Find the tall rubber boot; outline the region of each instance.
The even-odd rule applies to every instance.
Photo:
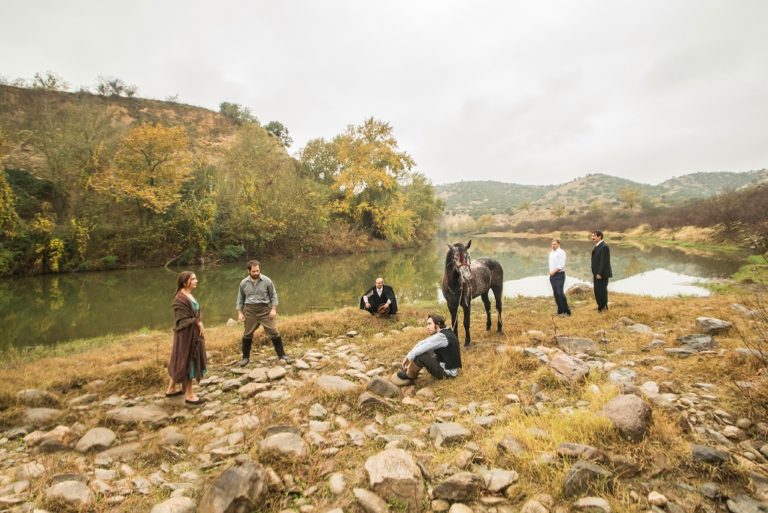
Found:
[[[239,366],[243,367],[248,365],[252,344],[252,337],[245,337],[245,335],[242,339],[242,351],[243,357],[241,361],[239,362]]]
[[[279,335],[278,337],[272,338],[272,343],[277,355],[279,359],[283,360],[288,363],[291,361],[291,358],[286,355],[284,349],[282,339]]]

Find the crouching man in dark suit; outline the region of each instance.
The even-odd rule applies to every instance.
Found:
[[[402,380],[415,380],[422,368],[426,368],[429,373],[436,379],[444,379],[457,377],[459,370],[462,366],[458,339],[451,329],[446,327],[444,318],[433,314],[427,318],[427,330],[430,336],[416,344],[407,354],[402,363],[402,370],[397,372],[397,377]]]
[[[375,280],[375,285],[368,290],[361,298],[360,303],[360,309],[368,310],[373,315],[377,315],[382,316],[393,315],[397,313],[397,302],[393,287],[384,284],[384,278],[380,277]]]
[[[601,230],[596,230],[591,233],[591,238],[595,245],[592,250],[591,259],[591,268],[593,276],[593,281],[594,293],[597,305],[598,312],[602,312],[608,309],[608,293],[607,289],[609,280],[612,276],[609,247],[603,240],[603,234]]]

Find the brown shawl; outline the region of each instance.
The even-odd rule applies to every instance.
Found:
[[[179,290],[173,300],[174,324],[173,345],[168,369],[170,377],[177,383],[181,383],[189,378],[189,367],[190,361],[194,362],[196,380],[199,382],[206,369],[205,343],[198,324],[201,318],[200,310],[195,314],[191,301],[184,292]]]

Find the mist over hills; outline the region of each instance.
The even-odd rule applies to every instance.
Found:
[[[698,172],[671,178],[655,186],[605,174],[590,174],[559,185],[525,185],[493,181],[465,181],[435,186],[438,196],[445,201],[445,210],[448,215],[469,215],[475,217],[486,214],[512,214],[521,209],[533,211],[548,209],[557,203],[568,209],[583,209],[598,205],[602,207],[616,207],[622,205],[627,194],[635,195],[638,201],[658,205],[674,205],[690,200],[707,198],[728,190],[734,190],[752,184],[768,181],[768,169],[745,172]]]

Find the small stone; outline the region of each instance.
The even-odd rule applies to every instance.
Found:
[[[328,481],[329,489],[333,495],[340,495],[344,493],[347,487],[347,483],[343,473],[337,472],[330,475]]]
[[[604,513],[611,513],[611,507],[607,500],[601,497],[584,497],[575,501],[573,505],[577,509],[591,511],[600,511]]]
[[[668,504],[668,499],[662,494],[655,491],[651,491],[648,495],[647,499],[649,504],[655,506],[664,507]]]
[[[353,488],[353,495],[362,509],[367,513],[389,513],[389,508],[386,501],[374,493],[368,490],[360,488]]]

